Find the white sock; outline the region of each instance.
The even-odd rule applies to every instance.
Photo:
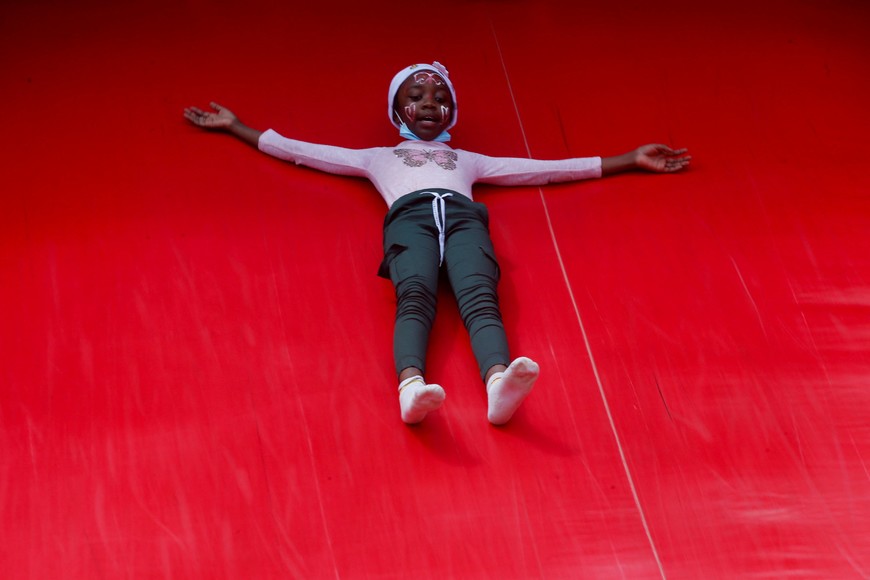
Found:
[[[435,410],[440,407],[446,397],[445,390],[438,384],[426,384],[422,376],[417,375],[404,380],[399,386],[399,395],[402,420],[408,424],[415,424],[421,422],[429,412]]]
[[[493,374],[487,384],[488,404],[488,420],[495,425],[501,425],[507,423],[531,390],[539,374],[539,366],[533,361],[525,357],[521,357],[514,360],[505,372]]]

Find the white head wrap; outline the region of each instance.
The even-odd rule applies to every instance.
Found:
[[[391,122],[395,127],[400,128],[400,124],[396,119],[394,112],[394,100],[400,86],[408,77],[417,72],[426,71],[431,71],[436,73],[444,79],[450,91],[453,101],[453,105],[451,113],[451,120],[445,131],[450,129],[456,124],[458,112],[455,90],[449,78],[447,69],[440,62],[436,61],[431,64],[414,64],[407,67],[398,72],[393,78],[389,88],[388,99],[388,116]]]

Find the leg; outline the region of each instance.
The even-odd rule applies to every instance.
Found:
[[[539,372],[538,365],[526,357],[518,358],[507,367],[509,356],[506,336],[501,316],[497,292],[499,272],[487,226],[488,218],[484,208],[474,203],[463,215],[463,219],[457,220],[457,212],[453,211],[454,223],[461,226],[451,233],[446,252],[447,269],[461,315],[471,338],[472,346],[487,388],[488,400],[488,419],[494,424],[504,424],[510,419],[531,390]]]
[[[500,310],[497,289],[500,273],[488,231],[485,209],[482,205],[468,202],[451,206],[448,212],[450,227],[445,247],[445,261],[448,275],[459,310],[460,315],[470,336],[472,348],[478,363],[482,380],[487,381],[493,372],[504,369],[510,361],[507,339]]]
[[[428,413],[440,407],[446,396],[441,385],[426,383],[423,374],[429,337],[435,314],[438,271],[437,261],[428,268],[419,268],[428,262],[420,252],[408,248],[393,260],[391,271],[397,273],[394,278],[397,300],[397,312],[394,333],[394,355],[400,382],[399,393],[402,420],[410,425],[421,422]],[[410,264],[418,268],[418,273],[402,278],[398,272],[411,272]]]
[[[397,306],[394,330],[393,348],[397,374],[402,380],[417,374],[423,375],[431,328],[434,322],[436,311],[438,276],[437,247],[433,263],[431,249],[408,247],[393,258],[390,264],[390,276],[395,288]]]
[[[396,368],[400,383],[399,394],[402,418],[406,423],[413,424],[422,421],[428,413],[440,407],[445,398],[445,393],[439,385],[427,385],[423,376],[430,332],[435,316],[440,257],[437,238],[432,236],[432,232],[415,221],[414,215],[405,213],[400,219],[393,221],[385,232],[386,256],[384,262],[384,274],[388,273],[396,292],[397,307],[393,343]]]
[[[437,285],[437,261],[435,271],[402,279],[395,278],[397,302],[397,312],[394,330],[394,356],[400,381],[399,394],[402,420],[410,425],[421,422],[428,413],[440,407],[446,396],[442,386],[435,384],[427,384],[423,376],[423,372],[430,331],[434,321]],[[408,249],[395,259],[400,262],[391,271],[404,271],[403,263],[410,262],[418,266],[425,262],[413,258],[415,252]]]

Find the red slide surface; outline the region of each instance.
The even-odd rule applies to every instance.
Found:
[[[0,20],[0,93],[3,115],[0,258],[0,569],[4,578],[862,578],[870,577],[870,113],[870,3],[854,1],[617,2],[589,5],[570,0],[416,3],[374,2],[63,2],[5,2]],[[452,298],[442,292],[427,376],[447,389],[446,405],[415,428],[401,423],[390,354],[394,297],[389,283],[376,277],[385,205],[369,183],[296,167],[186,123],[181,109],[217,100],[255,127],[310,141],[360,148],[398,142],[384,107],[389,78],[407,63],[445,62],[457,87],[460,113],[452,145],[492,155],[550,158],[618,154],[649,141],[689,147],[695,159],[689,171],[673,175],[632,174],[551,187],[478,188],[474,196],[488,205],[503,273],[501,296],[512,349],[541,363],[542,377],[512,422],[500,429],[487,424],[485,394]]]

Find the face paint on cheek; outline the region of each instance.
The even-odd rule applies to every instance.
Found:
[[[446,106],[442,105],[441,105],[440,109],[441,113],[441,117],[442,121],[449,119],[450,115],[450,108]]]
[[[413,122],[416,117],[416,103],[411,104],[406,106],[404,110],[407,118]]]

